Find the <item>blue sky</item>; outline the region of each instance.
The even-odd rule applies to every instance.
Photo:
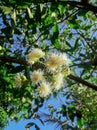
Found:
[[[34,122],[32,121],[34,120],[29,119],[31,120],[23,120],[25,121],[21,120],[21,121],[17,123],[13,121],[9,123],[10,124],[6,126],[4,130],[25,130],[25,125],[26,127],[27,123],[32,122]],[[39,121],[33,121],[38,124],[37,125],[40,127],[40,130],[55,130],[55,126],[53,125],[45,125],[43,126]],[[34,127],[34,126],[29,129],[31,130],[36,130]]]

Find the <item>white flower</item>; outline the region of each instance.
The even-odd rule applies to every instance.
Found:
[[[21,87],[22,83],[21,74],[19,73],[17,73],[14,79],[15,83],[17,87]]]
[[[37,49],[34,49],[29,53],[27,57],[28,57],[28,62],[29,64],[33,64],[41,58],[44,57],[45,53],[40,49],[36,48]]]
[[[64,65],[65,62],[62,56],[54,53],[50,54],[46,62],[46,67],[47,65],[48,70],[53,71],[54,71],[59,67],[63,65]]]
[[[64,65],[68,66],[71,62],[69,58],[67,57],[66,53],[61,53],[59,57],[64,61]]]
[[[52,93],[51,92],[50,84],[46,82],[42,82],[38,88],[37,89],[38,94],[39,92],[39,96],[43,98],[48,96]]]
[[[53,75],[53,86],[52,87],[56,90],[58,90],[62,88],[64,81],[64,75],[61,73],[57,73]]]
[[[18,73],[17,73],[14,79],[14,81],[16,85],[16,87],[21,87],[23,82],[27,80],[26,76],[24,74]]]
[[[36,84],[44,80],[44,76],[42,75],[44,75],[43,71],[39,70],[35,70],[35,72],[34,70],[31,76],[31,81],[35,84]]]

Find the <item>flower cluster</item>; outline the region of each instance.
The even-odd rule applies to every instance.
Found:
[[[28,64],[32,65],[32,69],[34,64],[34,70],[30,72],[30,78],[29,82],[32,84],[35,94],[36,92],[38,96],[42,98],[46,98],[47,97],[54,92],[56,92],[60,90],[64,84],[64,76],[66,76],[70,74],[70,70],[69,67],[70,61],[65,53],[58,54],[54,53],[49,53],[45,54],[45,52],[44,52],[40,49],[36,49],[38,48],[34,49],[27,55],[27,58]],[[18,74],[15,79],[16,83],[17,81],[17,86],[21,86],[22,84],[22,82],[21,75]]]

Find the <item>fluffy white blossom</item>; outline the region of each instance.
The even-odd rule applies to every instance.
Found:
[[[28,54],[27,59],[28,57],[28,62],[29,64],[33,64],[41,58],[44,57],[45,53],[40,49],[36,48],[37,49],[34,49]]]
[[[49,96],[51,93],[51,89],[50,84],[46,82],[42,82],[38,88],[37,89],[38,94],[39,92],[39,96],[43,98]]]
[[[62,64],[58,61],[60,60],[58,55],[53,53],[51,54],[50,54],[46,62],[46,67],[47,65],[48,70],[52,71],[57,70],[55,69],[61,65]]]
[[[33,71],[33,72],[31,76],[31,81],[35,84],[36,84],[44,80],[44,75],[43,77],[44,74],[42,70],[37,70]]]
[[[62,53],[58,56],[60,57],[62,57],[60,58],[64,61],[64,65],[67,65],[68,66],[71,62],[69,58],[67,57],[66,53]]]
[[[14,79],[14,81],[16,85],[16,87],[21,87],[23,82],[27,80],[25,75],[18,73],[17,73]]]
[[[58,54],[60,55],[53,53],[51,55],[50,53],[47,59],[46,64],[46,65],[48,69],[48,70],[53,71],[57,69],[58,67],[69,64],[70,60],[68,59],[66,54]]]
[[[52,87],[56,90],[58,90],[62,88],[64,81],[64,75],[61,73],[57,73],[53,75],[53,86]]]

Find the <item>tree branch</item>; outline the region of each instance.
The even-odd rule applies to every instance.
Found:
[[[94,60],[89,61],[85,62],[75,63],[69,67],[78,66],[97,66],[97,56],[95,56]]]
[[[69,75],[68,77],[76,82],[80,83],[87,86],[87,87],[92,88],[92,89],[97,91],[97,86],[90,83],[78,77],[73,75]]]
[[[81,67],[86,66],[95,66],[94,63],[94,61],[88,61],[86,62],[74,63],[74,64],[69,67],[77,66],[80,67],[83,66]]]
[[[0,56],[0,60],[5,61],[3,62],[8,62],[20,64],[26,66],[30,65],[26,62],[28,61],[17,59],[13,57],[2,56],[1,58]],[[87,86],[88,87],[93,89],[97,91],[97,86],[90,83],[80,78],[73,75],[70,75],[67,77],[77,82]],[[31,66],[34,68],[40,68],[38,67],[43,68],[45,67],[39,63],[35,63],[35,64]]]
[[[97,13],[97,6],[94,6],[88,3],[83,2],[71,1],[67,1],[67,4],[71,5],[75,7],[89,11],[94,11],[92,12]],[[63,3],[64,2],[60,0],[59,2]]]
[[[0,60],[4,62],[14,63],[24,65],[28,65],[26,61],[22,59],[17,59],[14,57],[2,56],[0,56]]]
[[[88,3],[84,2],[72,1],[73,0],[65,1],[59,0],[55,1],[51,0],[44,0],[44,2],[39,2],[42,3],[46,3],[50,2],[54,4],[57,3],[62,4],[60,5],[64,5],[69,4],[70,5],[78,8],[81,9],[94,12],[95,13],[97,13],[97,6],[94,6]],[[36,3],[38,2],[33,2]]]

